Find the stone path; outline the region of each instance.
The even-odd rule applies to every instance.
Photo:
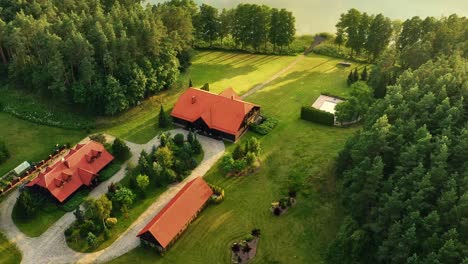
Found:
[[[167,191],[160,195],[156,201],[112,244],[107,248],[97,252],[91,253],[82,253],[76,252],[69,248],[66,243],[64,234],[64,230],[70,226],[75,220],[73,213],[67,213],[55,223],[39,237],[32,238],[25,235],[18,229],[11,218],[11,214],[16,200],[19,195],[19,191],[15,190],[4,200],[0,206],[0,228],[10,241],[16,244],[22,253],[22,262],[27,264],[32,263],[36,264],[49,263],[103,263],[126,253],[139,245],[139,239],[135,236],[153,216],[159,212],[182,187],[188,181],[196,177],[204,175],[216,162],[223,155],[225,147],[223,142],[206,137],[197,136],[204,150],[204,158],[197,168],[181,183],[173,184]],[[111,182],[119,182],[125,175],[125,164],[112,178],[102,183],[92,190],[89,196],[96,198],[107,192],[107,188]],[[127,142],[133,155],[131,159],[127,162],[137,163],[139,155],[142,150],[150,151],[154,145],[159,145],[159,139],[156,137],[145,144],[136,144],[131,142]],[[170,130],[171,134],[180,133],[186,135],[187,131],[180,129]],[[105,135],[109,138],[113,137]]]

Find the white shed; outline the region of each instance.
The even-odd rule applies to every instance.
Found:
[[[30,168],[30,164],[26,161],[25,161],[19,165],[14,169],[14,173],[18,176],[25,172],[26,170]]]

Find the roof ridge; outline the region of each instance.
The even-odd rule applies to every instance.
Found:
[[[161,209],[145,227],[139,232],[137,236],[139,236],[151,230],[149,229],[156,224],[160,219],[163,214],[184,194],[193,184],[196,180],[201,179],[201,177],[199,176],[185,184],[171,200]]]

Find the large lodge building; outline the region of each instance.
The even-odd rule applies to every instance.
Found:
[[[259,117],[260,111],[260,106],[248,102],[242,101],[231,87],[219,94],[215,94],[207,91],[192,88],[188,88],[179,98],[172,111],[171,115],[175,123],[188,129],[192,129],[215,138],[222,138],[233,142],[237,141],[240,137],[247,129],[250,123],[254,122]]]
[[[97,142],[91,141],[86,144],[79,144],[66,155],[63,159],[48,167],[27,185],[27,187],[41,188],[44,189],[62,203],[66,200],[83,185],[87,186],[91,186],[98,173],[110,163],[114,158],[104,147],[103,145]]]

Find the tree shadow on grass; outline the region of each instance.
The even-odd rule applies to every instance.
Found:
[[[243,75],[248,74],[258,69],[252,65],[246,65],[238,67],[235,67],[231,65],[224,65],[221,67],[218,65],[209,64],[205,63],[200,63],[202,64],[198,64],[196,70],[193,70],[190,72],[191,78],[195,86],[204,84],[205,83],[213,83],[219,81],[223,79],[229,79]]]

